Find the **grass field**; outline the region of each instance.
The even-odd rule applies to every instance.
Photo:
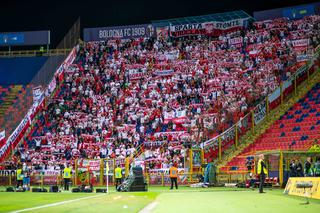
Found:
[[[194,213],[199,212],[244,212],[248,213],[253,212],[284,212],[297,213],[304,212],[320,212],[320,200],[311,200],[309,205],[300,205],[305,201],[303,198],[283,195],[283,190],[266,190],[266,194],[258,194],[257,190],[221,188],[216,188],[200,189],[196,188],[182,187],[178,190],[168,190],[168,187],[151,187],[148,192],[139,192],[123,193],[111,191],[109,194],[98,194],[94,193],[90,194],[65,192],[59,193],[33,193],[29,192],[21,193],[14,193],[0,192],[0,212],[69,212],[138,212],[142,210],[146,212],[190,212]]]

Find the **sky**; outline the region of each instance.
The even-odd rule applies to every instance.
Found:
[[[0,2],[0,32],[32,31],[33,30],[51,30],[51,39],[53,47],[61,40],[68,30],[79,16],[81,19],[81,28],[90,27],[98,27],[124,25],[150,23],[151,20],[157,20],[190,16],[202,15],[220,12],[224,12],[236,10],[243,10],[252,15],[253,11],[263,10],[315,2],[311,0],[255,0],[223,0],[219,1],[213,0],[195,0],[191,1],[187,0],[182,1],[180,0],[135,0],[103,0],[105,1],[97,0],[57,0],[53,1],[45,0],[8,0]]]

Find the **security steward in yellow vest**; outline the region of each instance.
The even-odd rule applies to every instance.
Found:
[[[23,174],[22,170],[21,165],[19,165],[17,170],[16,171],[17,177],[16,175],[17,181],[17,189],[19,186],[23,187]]]
[[[63,171],[64,185],[64,190],[70,191],[69,190],[69,185],[72,175],[72,169],[68,163],[67,165],[64,169]]]
[[[259,157],[257,172],[259,176],[260,180],[259,189],[259,193],[266,193],[264,192],[263,191],[263,187],[266,177],[267,174],[268,176],[268,171],[266,167],[266,164],[264,162],[264,156],[262,153]]]
[[[118,185],[121,185],[122,181],[122,170],[119,166],[118,164],[115,170],[115,174],[116,186],[116,191],[118,187]]]
[[[177,179],[178,175],[178,170],[175,165],[172,165],[169,170],[169,175],[171,182],[171,186],[170,190],[174,189],[173,188],[173,184],[175,184],[175,188],[178,189]]]

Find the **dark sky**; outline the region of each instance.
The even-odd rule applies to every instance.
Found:
[[[59,41],[80,15],[82,27],[92,27],[148,23],[150,20],[154,20],[208,14],[243,9],[251,15],[253,11],[255,11],[295,5],[318,1],[306,0],[255,0],[223,0],[219,1],[213,0],[196,0],[192,1],[186,0],[182,1],[178,0],[151,0],[147,1],[143,0],[138,1],[130,0],[115,0],[111,1],[85,0],[57,0],[53,1],[45,0],[8,0],[0,2],[0,32],[40,30],[51,30],[51,40],[54,45]]]

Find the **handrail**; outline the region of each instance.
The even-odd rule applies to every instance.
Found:
[[[44,56],[48,56],[63,55],[67,55],[70,51],[72,49],[50,49],[50,50],[43,52],[42,52],[39,50],[23,50],[5,51],[0,51],[0,57],[32,57],[41,55]]]
[[[135,159],[139,157],[143,152],[144,148],[143,150],[143,143],[139,145],[133,155],[131,159],[130,158],[130,162],[131,164],[134,160]]]

